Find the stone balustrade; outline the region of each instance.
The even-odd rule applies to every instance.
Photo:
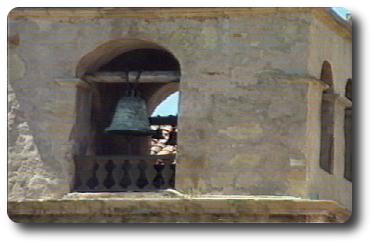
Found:
[[[117,156],[75,156],[76,169],[75,192],[117,192],[140,191],[152,191],[171,188],[174,188],[175,178],[175,155],[158,155],[136,156],[129,156],[121,155]]]

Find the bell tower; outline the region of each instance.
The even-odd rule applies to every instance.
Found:
[[[163,156],[159,155],[150,155],[152,138],[156,138],[158,132],[150,128],[151,114],[159,103],[171,94],[177,91],[180,77],[180,65],[176,58],[164,48],[151,42],[140,40],[120,40],[115,44],[111,41],[83,57],[82,62],[78,67],[77,72],[82,80],[88,84],[90,97],[90,103],[86,105],[77,105],[77,108],[90,108],[90,121],[85,124],[76,124],[87,127],[80,127],[79,132],[90,137],[82,141],[86,148],[79,148],[82,152],[76,153],[76,157],[78,191],[96,191],[100,185],[97,176],[103,175],[103,183],[108,176],[108,185],[101,186],[100,191],[150,191],[174,186],[175,158],[177,157],[173,154]],[[95,172],[93,176],[82,182],[80,176]],[[103,159],[103,164],[97,164],[98,159]],[[118,48],[114,50],[110,50],[114,47]],[[102,50],[107,44],[107,48]]]
[[[157,133],[150,129],[149,117],[151,113],[160,102],[172,93],[178,90],[178,85],[180,74],[180,66],[176,58],[167,50],[151,42],[140,40],[119,40],[117,46],[121,43],[123,47],[112,52],[110,48],[116,47],[112,41],[107,43],[109,48],[102,52],[99,47],[95,53],[90,53],[82,59],[90,62],[85,71],[81,71],[79,66],[77,72],[81,73],[80,78],[90,84],[93,89],[92,106],[92,118],[91,125],[93,129],[92,152],[102,155],[131,154],[129,155],[145,154],[150,152],[150,137]],[[105,62],[102,57],[113,57]],[[101,56],[97,55],[103,52]]]

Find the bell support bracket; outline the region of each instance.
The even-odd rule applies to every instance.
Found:
[[[162,83],[179,82],[180,78],[180,73],[177,71],[142,71],[142,74],[140,76],[139,71],[130,71],[128,72],[100,72],[88,73],[83,76],[82,79],[88,82],[97,83],[137,83],[135,82],[142,83]],[[138,75],[140,77],[137,79]]]

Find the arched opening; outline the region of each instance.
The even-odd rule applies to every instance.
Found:
[[[116,57],[112,60],[99,68],[100,71],[162,71],[179,71],[179,64],[175,57],[172,54],[165,50],[157,49],[152,49],[148,48],[146,49],[137,49],[126,52]]]
[[[321,74],[320,80],[326,83],[330,87],[325,91],[324,91],[322,96],[321,113],[321,134],[320,157],[320,167],[329,173],[333,174],[333,164],[334,142],[334,98],[333,77],[331,64],[327,61],[324,61],[322,65]]]
[[[151,126],[154,130],[158,130],[162,136],[159,138],[153,138],[151,141],[151,154],[153,155],[176,154],[177,150],[177,136],[178,132],[177,125],[178,109],[179,93],[178,91],[171,94],[156,107],[152,114],[153,120],[154,118],[156,123],[158,121],[162,124],[156,124]]]
[[[325,92],[330,91],[331,88],[333,91],[333,77],[331,64],[327,61],[324,61],[322,65],[320,80],[324,82],[331,87]]]
[[[352,181],[352,153],[351,149],[352,145],[352,106],[345,108],[344,135],[345,133],[345,161],[344,176],[347,180]],[[352,100],[352,79],[348,79],[346,86],[346,90],[345,93],[346,97],[350,100]]]
[[[153,42],[144,40],[136,39],[121,39],[109,41],[97,47],[87,54],[81,58],[77,66],[76,71],[76,77],[83,78],[84,74],[91,73],[97,71],[101,67],[113,60],[117,57],[128,52],[136,50],[148,49],[165,51],[175,58],[178,64],[178,59],[173,56],[173,52],[170,52],[169,50],[162,46]],[[180,65],[178,65],[178,70],[180,70]]]
[[[152,116],[162,116],[177,115],[178,113],[178,108],[179,94],[178,90],[170,95],[158,105],[152,113]]]
[[[167,154],[151,154],[151,139],[163,137],[161,130],[157,131],[155,118],[150,115],[160,103],[172,93],[178,91],[180,76],[180,66],[178,60],[166,49],[154,43],[142,40],[119,40],[109,42],[99,47],[82,58],[77,68],[77,76],[89,83],[91,90],[90,106],[85,109],[90,108],[91,116],[90,126],[80,130],[85,131],[89,129],[90,144],[85,143],[85,151],[78,154],[79,163],[89,162],[89,164],[78,164],[77,172],[82,174],[82,166],[90,166],[91,177],[86,177],[86,181],[82,181],[82,175],[77,178],[76,191],[150,191],[174,187],[175,151]],[[177,130],[177,115],[175,115],[173,125]],[[86,106],[79,105],[78,109]]]
[[[350,100],[352,100],[352,79],[348,79],[346,84],[345,91],[345,96]]]

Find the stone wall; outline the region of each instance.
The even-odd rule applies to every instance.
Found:
[[[10,118],[22,118],[21,122],[28,124],[30,142],[9,141],[9,149],[11,157],[9,162],[10,194],[11,199],[22,199],[33,190],[34,197],[55,197],[71,191],[74,166],[72,158],[76,144],[72,135],[76,123],[77,75],[92,67],[81,64],[82,58],[99,47],[103,53],[99,60],[107,59],[105,51],[110,47],[112,54],[121,51],[124,40],[147,40],[171,52],[180,63],[181,69],[176,189],[186,193],[203,194],[281,195],[308,196],[306,177],[312,157],[306,149],[315,130],[309,124],[311,87],[316,83],[317,62],[326,57],[313,55],[316,42],[310,35],[320,36],[312,13],[308,11],[287,11],[275,9],[233,13],[225,12],[205,16],[180,14],[171,17],[166,10],[156,10],[148,17],[147,12],[129,10],[122,15],[104,16],[100,9],[84,10],[79,14],[67,15],[47,11],[47,18],[41,18],[38,13],[45,13],[44,9],[30,10],[29,17],[22,17],[23,10],[16,9],[9,19],[9,37],[19,37],[9,47],[9,59],[10,105],[19,105],[17,110],[10,110]],[[10,123],[9,134],[18,136],[18,125]],[[41,176],[39,186],[23,184],[24,180],[37,180]],[[35,150],[30,157],[27,143],[35,145]],[[84,16],[87,12],[87,19],[68,16]],[[23,158],[20,163],[16,158]],[[28,168],[24,173],[21,168]]]
[[[309,150],[315,152],[311,155],[310,162],[310,169],[308,179],[310,196],[321,199],[334,199],[346,207],[351,209],[352,205],[352,182],[344,178],[345,149],[344,126],[344,112],[345,108],[352,104],[345,99],[345,89],[347,80],[352,78],[352,39],[339,37],[336,32],[328,27],[320,20],[314,19],[310,27],[311,33],[310,38],[308,72],[313,76],[319,78],[323,61],[327,61],[332,65],[333,87],[335,96],[334,103],[335,110],[334,123],[334,145],[335,147],[333,157],[333,172],[331,175],[319,167],[319,158],[315,158],[319,155],[320,144]],[[316,133],[319,138],[320,130],[316,129]],[[321,119],[315,118],[316,123]],[[356,164],[353,159],[354,169]]]
[[[307,199],[298,199],[287,197],[237,196],[210,196],[188,197],[176,197],[170,194],[152,194],[140,195],[128,194],[127,196],[94,194],[82,194],[78,196],[74,194],[61,199],[45,200],[31,200],[20,202],[9,202],[8,213],[13,221],[21,223],[146,223],[250,223],[345,223],[350,216],[350,211],[342,208],[333,201],[315,201]]]

